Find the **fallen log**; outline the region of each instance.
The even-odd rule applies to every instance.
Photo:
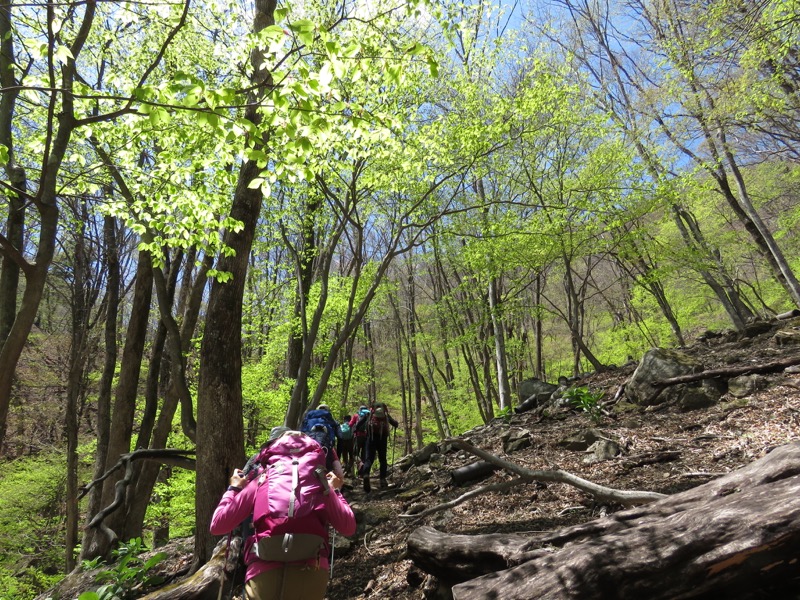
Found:
[[[158,589],[140,598],[140,600],[210,600],[220,598],[229,591],[231,580],[230,573],[234,572],[241,545],[241,537],[233,537],[229,546],[226,537],[218,543],[210,560],[194,573],[177,582]]]
[[[780,598],[797,597],[800,585],[800,442],[777,448],[760,460],[705,484],[658,501],[555,532],[530,535],[503,535],[453,536],[425,527],[416,529],[408,539],[408,555],[414,564],[451,586],[454,600],[521,599],[626,599],[720,598],[741,600],[768,596]]]
[[[468,482],[486,478],[493,474],[495,470],[499,467],[491,462],[483,461],[477,461],[450,471],[451,480],[454,485],[462,485]]]
[[[661,380],[652,381],[649,385],[655,388],[662,388],[685,383],[690,383],[706,379],[723,378],[729,379],[737,376],[750,374],[771,373],[782,371],[786,368],[800,364],[800,356],[795,355],[791,357],[758,365],[749,365],[730,367],[726,367],[708,370],[697,373],[692,373]]]

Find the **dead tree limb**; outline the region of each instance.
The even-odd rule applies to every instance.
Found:
[[[233,537],[228,547],[228,538],[223,538],[215,548],[212,558],[196,572],[179,581],[161,588],[140,598],[140,600],[202,600],[212,598],[222,598],[224,592],[229,589],[231,582],[230,574],[234,571],[241,545],[241,537]]]
[[[109,469],[100,477],[87,484],[80,493],[79,500],[93,487],[106,479],[119,468],[125,468],[125,476],[115,483],[115,497],[111,504],[101,510],[91,520],[85,528],[99,528],[112,544],[116,541],[116,534],[103,524],[103,520],[123,503],[126,487],[130,484],[133,474],[133,464],[135,460],[157,460],[163,463],[194,470],[195,462],[189,457],[195,454],[193,450],[163,449],[142,449],[129,453],[123,454],[117,463]]]
[[[597,600],[613,597],[621,600],[691,598],[754,599],[764,597],[795,597],[800,587],[800,563],[797,559],[797,549],[800,545],[800,442],[779,447],[763,458],[710,482],[655,502],[554,532],[493,536],[453,536],[428,528],[417,528],[408,539],[408,555],[416,565],[451,585],[455,600],[502,599]]]
[[[721,378],[730,378],[742,375],[761,373],[771,373],[781,371],[791,366],[800,364],[800,356],[794,356],[792,357],[759,365],[750,365],[713,369],[697,373],[693,373],[674,377],[662,380],[657,380],[650,383],[652,387],[661,389],[669,386],[698,381],[706,379]]]
[[[530,470],[500,458],[459,438],[452,438],[446,441],[484,460],[493,463],[509,472],[519,476],[526,482],[537,481],[563,483],[574,487],[589,494],[599,501],[616,503],[627,507],[645,504],[664,498],[664,494],[654,492],[619,490],[594,483],[562,470]]]
[[[82,488],[81,492],[77,499],[83,498],[95,485],[101,483],[117,470],[123,467],[127,467],[131,463],[136,460],[153,460],[160,461],[162,464],[176,466],[191,470],[195,470],[195,461],[191,457],[196,453],[192,450],[166,449],[140,449],[133,452],[121,455],[119,461],[109,469],[100,477],[92,481]]]

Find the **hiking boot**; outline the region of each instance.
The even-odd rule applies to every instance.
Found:
[[[368,476],[363,478],[363,488],[365,493],[370,493],[371,489],[370,483],[370,479]]]
[[[388,487],[388,483],[386,479],[385,478],[381,478],[380,481],[380,488],[383,489],[387,489]]]

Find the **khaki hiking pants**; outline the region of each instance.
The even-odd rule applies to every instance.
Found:
[[[321,569],[314,566],[304,565],[293,565],[266,571],[245,583],[246,600],[324,600],[329,577],[329,569]]]

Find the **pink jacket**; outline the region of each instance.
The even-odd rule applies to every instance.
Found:
[[[242,491],[229,490],[224,493],[212,517],[210,531],[214,535],[224,535],[232,531],[253,513],[258,485],[258,478],[253,478]],[[332,491],[326,498],[326,513],[329,523],[336,531],[345,536],[354,535],[356,528],[356,523],[354,513],[341,493]],[[256,556],[253,550],[254,535],[250,535],[244,542],[244,557],[247,568],[245,580],[249,580],[263,572],[273,569],[283,567],[284,563],[263,561]],[[327,569],[330,565],[326,554],[318,560],[312,559],[307,563]]]

